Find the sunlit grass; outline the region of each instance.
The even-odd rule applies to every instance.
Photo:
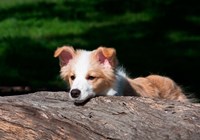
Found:
[[[15,7],[22,5],[29,4],[35,4],[41,2],[46,2],[51,3],[49,2],[53,3],[51,2],[57,3],[65,1],[63,0],[0,0],[0,8],[3,9],[7,9]]]
[[[102,21],[89,21],[73,20],[65,21],[61,20],[58,18],[47,19],[43,19],[29,18],[25,20],[19,19],[13,17],[9,17],[5,19],[0,22],[0,39],[3,38],[12,37],[10,38],[20,37],[39,38],[43,38],[51,36],[73,35],[79,35],[84,33],[88,30],[94,27],[100,27],[113,25],[118,24],[123,24],[121,23],[127,24],[132,23],[143,22],[152,20],[153,16],[152,14],[144,13],[136,13],[138,14],[132,13],[126,13],[126,14],[119,16],[115,16],[111,17],[106,20]]]
[[[143,12],[137,13],[132,13],[128,12],[120,16],[116,16],[111,18],[110,21],[120,23],[133,23],[142,22],[146,22],[151,21],[154,17],[155,15],[152,13]]]
[[[47,37],[53,35],[58,35],[75,34],[80,34],[84,32],[88,27],[87,28],[88,23],[80,22],[81,21],[76,21],[70,22],[72,21],[67,22],[59,21],[59,19],[42,20],[42,19],[39,20],[35,19],[23,20],[19,20],[12,18],[0,22],[0,38],[5,37],[24,37],[24,36],[32,38],[36,38]]]

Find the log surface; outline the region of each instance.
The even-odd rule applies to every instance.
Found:
[[[92,99],[85,104],[77,106],[70,100],[66,92],[44,92],[39,92],[23,95],[0,97],[0,140],[64,140],[68,139],[71,140],[102,140],[106,139],[123,140],[144,140],[148,139],[159,140],[200,140],[200,104],[185,103],[155,99],[144,98],[140,97],[97,97]]]

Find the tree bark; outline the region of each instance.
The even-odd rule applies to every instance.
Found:
[[[92,99],[83,105],[75,105],[68,97],[67,92],[37,92],[31,94],[14,96],[0,97],[0,139],[3,140],[47,140],[63,140],[67,139],[72,140],[78,139],[79,140],[102,140],[106,139],[125,140],[144,140],[148,139],[157,140],[173,140],[177,139],[188,140],[195,140],[200,139],[200,104],[185,103],[163,100],[138,97],[97,97]]]

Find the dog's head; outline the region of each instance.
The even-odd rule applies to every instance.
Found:
[[[65,46],[58,48],[55,52],[54,57],[59,57],[61,69],[61,76],[70,86],[70,98],[76,102],[81,103],[90,98],[95,97],[93,96],[105,95],[107,90],[113,85],[115,78],[115,69],[117,65],[116,52],[114,48],[112,48],[100,47],[95,50],[91,51],[79,50],[74,50],[74,48],[69,46]]]

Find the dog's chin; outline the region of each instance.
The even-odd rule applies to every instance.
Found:
[[[94,97],[94,95],[90,96],[89,96],[83,99],[78,98],[80,99],[73,99],[73,100],[76,105],[83,105],[87,103],[90,99]]]
[[[82,106],[86,104],[88,102],[90,102],[88,101],[92,98],[88,98],[84,100],[74,100],[74,104],[78,106]]]

